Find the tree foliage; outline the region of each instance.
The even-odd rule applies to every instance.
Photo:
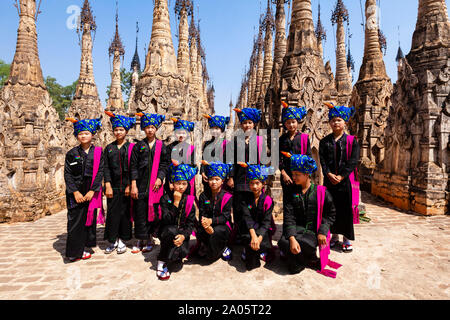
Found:
[[[76,90],[77,81],[73,82],[71,85],[65,86],[58,84],[56,79],[52,77],[48,76],[44,80],[46,86],[51,97],[53,101],[53,105],[58,113],[61,120],[63,120],[70,106]]]
[[[6,64],[3,60],[0,60],[0,90],[4,85],[4,84],[8,78],[10,71],[11,64]]]

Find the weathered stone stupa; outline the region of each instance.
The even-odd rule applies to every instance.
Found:
[[[35,0],[20,0],[17,6],[20,18],[17,36],[17,46],[9,77],[0,93],[0,222],[32,221],[49,214],[59,212],[64,206],[64,192],[65,188],[63,179],[64,163],[64,152],[63,147],[66,143],[63,135],[60,121],[44,82],[38,53],[36,25],[36,18],[38,14]]]
[[[385,133],[385,146],[384,159],[378,166],[373,178],[372,192],[402,209],[414,211],[426,215],[449,214],[449,189],[450,147],[449,143],[450,127],[450,26],[445,0],[419,0],[418,16],[410,53],[404,58],[399,58],[398,77],[392,97],[392,103]]]

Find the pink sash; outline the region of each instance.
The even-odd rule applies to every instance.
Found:
[[[223,209],[227,202],[231,199],[232,195],[226,191],[222,199],[221,206],[221,214],[223,210]],[[231,232],[232,230],[232,229],[231,225],[229,221],[227,221],[226,224],[230,230]]]
[[[324,275],[332,278],[336,278],[337,272],[332,270],[326,269],[327,266],[332,267],[330,268],[336,269],[340,268],[342,265],[333,261],[329,260],[330,249],[330,245],[331,235],[329,230],[327,236],[327,245],[323,246],[319,246],[320,260],[320,264],[321,268],[318,272]],[[318,185],[317,188],[317,204],[318,208],[317,221],[317,231],[318,233],[322,220],[323,210],[324,204],[326,187]]]
[[[302,155],[306,155],[307,153],[307,148],[309,137],[309,135],[307,134],[301,134],[301,153]]]
[[[262,147],[263,143],[262,138],[261,136],[257,136],[257,141],[258,157],[258,164],[260,164],[260,160],[262,152]]]
[[[162,185],[155,193],[153,190],[157,177],[159,167],[162,148],[162,141],[156,140],[155,150],[155,154],[153,158],[153,161],[151,175],[149,185],[148,211],[148,221],[152,223],[155,219],[155,213],[153,205],[159,203],[161,198],[163,194],[163,189]],[[148,151],[151,152],[151,150]]]
[[[130,167],[132,151],[135,145],[134,143],[130,143],[129,147],[128,148],[128,170],[131,171]],[[133,213],[133,200],[130,196],[130,221],[133,222],[134,222]]]
[[[265,212],[270,209],[271,205],[272,205],[273,201],[271,197],[266,195],[264,202],[263,209],[264,207],[264,212]],[[276,226],[272,215],[271,220],[271,226],[269,229],[269,235],[270,237],[274,235],[276,231]]]
[[[360,184],[357,178],[358,175],[357,166],[354,171],[349,175],[349,178],[351,183],[352,201],[353,223],[355,224],[359,224],[359,204],[360,188]],[[352,152],[352,148],[353,142],[355,138],[354,136],[348,135],[347,138],[347,149],[346,147],[347,155],[347,161],[350,157]]]
[[[99,209],[97,219],[97,224],[104,224],[105,222],[103,210],[102,195],[102,186],[99,191],[94,193],[94,195],[89,204],[86,223],[85,226],[92,226],[94,214],[94,210]],[[93,184],[99,169],[100,161],[101,161],[102,149],[101,147],[95,147],[94,152],[93,175],[92,177],[91,188]]]
[[[190,187],[190,195],[195,197],[195,176],[189,181]],[[194,152],[195,148],[192,144],[189,148],[187,155],[186,162],[187,163],[189,163],[189,158]]]

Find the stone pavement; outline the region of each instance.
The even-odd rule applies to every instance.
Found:
[[[66,216],[65,211],[31,223],[5,224],[0,225],[0,299],[200,299],[385,299],[450,299],[450,216],[422,217],[395,210],[372,196],[363,193],[363,199],[367,207],[367,214],[373,221],[355,226],[356,239],[353,253],[331,252],[331,259],[344,265],[338,271],[337,279],[327,278],[308,268],[299,275],[290,275],[279,259],[250,272],[245,272],[244,263],[239,259],[241,248],[237,248],[232,261],[228,263],[220,260],[210,265],[201,265],[196,260],[185,263],[182,270],[173,273],[169,282],[157,281],[155,267],[159,245],[150,253],[132,255],[129,249],[124,255],[102,253],[108,244],[100,240],[91,259],[68,264],[63,257],[66,237]],[[103,240],[103,227],[98,227],[98,239]],[[280,227],[274,240],[280,237]]]

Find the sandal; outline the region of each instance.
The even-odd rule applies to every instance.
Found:
[[[125,246],[121,247],[119,247],[117,248],[117,252],[118,254],[122,254],[126,252],[127,251],[127,247]]]
[[[81,258],[79,258],[70,257],[68,258],[69,262],[72,262],[70,263],[76,262],[81,260]]]
[[[334,238],[332,237],[330,241],[330,248],[331,248],[335,247],[338,242],[339,242],[339,238],[338,237]]]
[[[143,245],[142,247],[142,243],[139,239],[134,247],[133,245],[132,251],[130,251],[134,254],[141,252]]]
[[[110,254],[116,250],[117,249],[117,245],[112,244],[108,247],[107,247],[104,253],[106,254]]]
[[[352,250],[352,245],[350,244],[345,244],[345,242],[342,246],[342,251],[345,252],[352,252],[353,248]]]
[[[157,271],[157,275],[158,279],[164,281],[169,279],[170,277],[170,273],[166,265],[164,265],[163,269]]]
[[[146,246],[142,248],[142,252],[144,253],[151,252],[153,248],[153,244],[147,244]]]
[[[82,258],[80,259],[86,260],[91,258],[91,254],[90,253],[85,251],[83,254]]]

